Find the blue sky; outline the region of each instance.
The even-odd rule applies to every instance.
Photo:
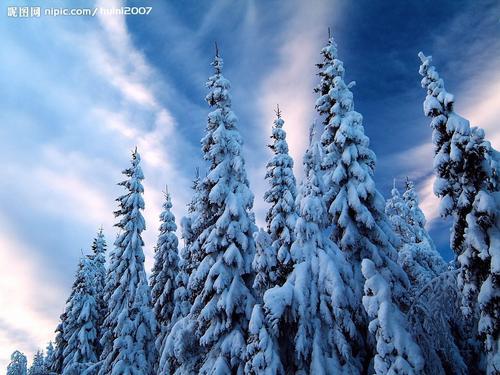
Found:
[[[437,202],[432,193],[432,157],[431,132],[421,107],[425,94],[420,85],[418,50],[431,55],[450,92],[455,93],[457,111],[484,129],[495,147],[499,149],[500,81],[499,4],[494,1],[247,1],[136,1],[128,5],[153,5],[152,14],[141,17],[106,16],[98,17],[42,17],[38,19],[7,19],[6,6],[27,4],[14,0],[0,9],[0,157],[3,162],[0,195],[0,367],[4,368],[14,348],[30,354],[51,339],[68,294],[79,255],[87,252],[97,228],[103,224],[109,245],[115,236],[113,212],[120,189],[116,184],[136,144],[144,159],[147,230],[145,234],[147,263],[150,268],[164,186],[168,182],[178,219],[190,197],[189,186],[196,167],[203,167],[199,146],[208,110],[204,100],[206,79],[211,73],[214,39],[218,42],[225,61],[225,76],[232,81],[233,104],[245,142],[245,155],[259,224],[267,207],[262,203],[264,166],[269,154],[266,146],[277,102],[282,109],[298,176],[309,125],[315,118],[313,88],[317,81],[315,63],[320,61],[319,51],[327,38],[327,27],[331,27],[338,43],[340,56],[346,66],[346,80],[353,80],[356,109],[363,114],[365,130],[378,157],[376,180],[383,195],[388,195],[394,177],[400,183],[407,174],[416,181],[432,235],[444,257],[450,259],[448,224],[437,217]],[[30,1],[31,6],[95,6],[94,1]],[[102,0],[96,4],[107,8],[121,6],[120,0]]]

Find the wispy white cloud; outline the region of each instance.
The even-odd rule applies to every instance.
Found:
[[[57,317],[46,313],[43,308],[43,304],[61,305],[60,297],[63,289],[55,283],[40,283],[41,272],[37,267],[37,259],[27,258],[20,255],[34,252],[26,248],[26,244],[18,236],[5,217],[0,217],[0,270],[0,303],[1,307],[0,312],[0,363],[6,366],[9,360],[10,353],[16,348],[30,355],[37,349],[39,345],[43,345],[51,339],[53,330],[57,321]]]
[[[309,2],[297,1],[292,1],[287,3],[291,17],[288,21],[285,28],[281,30],[276,42],[278,49],[277,55],[278,59],[276,66],[261,82],[258,92],[257,110],[259,114],[260,132],[255,134],[262,145],[268,144],[275,115],[274,111],[278,103],[283,113],[290,153],[295,162],[294,169],[295,174],[300,181],[302,174],[302,158],[307,146],[308,130],[315,117],[314,105],[315,101],[314,87],[317,81],[315,62],[320,62],[320,50],[327,41],[327,28],[335,25],[336,19],[335,15],[339,11],[340,3],[336,2],[330,3],[318,1]],[[261,199],[267,187],[265,183],[255,183],[252,187],[256,195],[256,211],[261,214],[267,208]],[[250,172],[252,181],[261,181],[265,173],[265,162]],[[263,215],[259,214],[258,218],[262,219]]]
[[[68,124],[60,124],[56,121],[53,128],[47,128],[42,118],[26,119],[41,127],[44,138],[31,151],[37,155],[36,164],[27,164],[24,159],[9,155],[12,160],[5,172],[8,179],[18,185],[15,195],[39,215],[72,223],[84,232],[103,224],[111,247],[115,235],[113,212],[115,208],[114,198],[123,191],[115,184],[122,178],[119,171],[127,166],[128,151],[137,146],[143,158],[143,168],[146,176],[145,189],[147,230],[144,235],[146,244],[147,267],[150,268],[163,197],[161,191],[168,182],[173,194],[176,214],[181,217],[188,197],[190,184],[172,158],[177,149],[188,148],[185,138],[175,130],[177,123],[169,108],[162,104],[157,89],[167,86],[162,78],[132,41],[123,16],[110,16],[77,24],[78,28],[60,28],[55,21],[41,32],[66,59],[62,65],[45,58],[34,58],[35,51],[18,48],[13,40],[22,37],[11,30],[3,37],[12,43],[10,62],[17,59],[24,70],[36,72],[38,84],[47,87],[46,97],[40,98],[56,105],[56,115],[74,119]],[[60,279],[55,274],[73,275],[73,266],[69,265],[63,269],[50,269],[50,253],[18,221],[19,228],[3,225],[3,216],[9,215],[8,206],[2,203],[0,210],[2,222],[0,234],[1,270],[0,301],[4,307],[0,313],[0,367],[5,368],[11,351],[18,348],[30,356],[38,346],[43,346],[51,338],[70,285],[59,283]],[[80,247],[86,250],[91,241],[90,237],[80,244],[75,238],[68,251],[75,262],[80,253]],[[108,7],[121,5],[119,1],[105,1],[101,5]],[[66,73],[64,79],[54,80],[58,68]],[[45,310],[32,301],[37,301],[50,307]],[[24,89],[36,89],[32,81]],[[5,193],[10,186],[2,184],[0,188]],[[28,332],[21,341],[20,329]],[[2,68],[17,71],[14,65]],[[78,140],[73,138],[78,134],[82,137]],[[71,66],[76,66],[76,75]]]
[[[308,130],[315,116],[314,105],[316,96],[313,91],[314,87],[317,82],[317,70],[315,63],[321,60],[320,50],[327,41],[327,28],[334,25],[336,19],[334,14],[338,14],[340,3],[329,3],[316,1],[311,4],[301,1],[288,4],[295,9],[292,19],[287,23],[287,27],[282,31],[278,54],[279,60],[275,68],[262,82],[259,106],[262,119],[263,134],[270,135],[276,104],[280,104],[286,124],[287,137],[292,157],[296,160],[295,172],[300,175],[302,167],[300,162],[306,147]]]

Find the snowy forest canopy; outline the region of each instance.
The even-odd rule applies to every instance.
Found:
[[[171,210],[175,199],[166,190],[153,267],[148,280],[145,270],[142,233],[145,229],[141,158],[137,148],[132,154],[131,165],[123,171],[125,194],[117,198],[116,225],[120,231],[108,252],[102,228],[93,241],[91,254],[82,257],[54,339],[44,351],[37,352],[28,371],[26,356],[15,350],[7,369],[7,375],[30,375],[227,374],[500,374],[499,333],[500,232],[499,155],[486,139],[483,129],[472,126],[454,111],[454,96],[446,91],[443,82],[429,57],[419,52],[421,83],[425,90],[424,113],[429,118],[434,146],[435,194],[441,199],[440,216],[453,218],[450,244],[456,256],[450,264],[443,261],[425,227],[425,220],[413,182],[407,179],[403,187],[394,186],[387,201],[377,190],[374,180],[376,157],[364,132],[362,115],[354,110],[353,82],[346,83],[343,65],[332,37],[321,51],[315,107],[322,125],[310,126],[308,147],[302,161],[304,177],[297,185],[286,139],[285,117],[277,106],[270,147],[273,154],[266,167],[267,190],[263,198],[268,205],[265,228],[257,228],[252,210],[254,198],[248,182],[237,118],[231,108],[230,82],[223,76],[223,61],[217,49],[213,64],[214,74],[208,79],[206,100],[211,110],[201,145],[207,173],[195,175],[187,215],[177,222]]]

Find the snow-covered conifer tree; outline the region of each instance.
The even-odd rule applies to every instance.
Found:
[[[92,295],[96,302],[95,309],[97,310],[91,312],[94,330],[96,328],[96,336],[97,340],[92,340],[92,350],[98,358],[101,347],[98,340],[101,336],[100,327],[103,321],[103,316],[106,308],[106,304],[104,296],[105,268],[105,256],[106,246],[102,229],[100,229],[92,245],[92,254],[85,260],[86,268],[86,272],[91,273],[89,277],[85,276],[89,284],[92,283],[92,291],[87,287],[86,291]],[[69,297],[66,302],[66,309],[60,317],[60,322],[56,328],[55,349],[50,342],[53,349],[52,355],[46,357],[46,365],[47,369],[60,375],[63,371],[63,362],[65,357],[64,353],[68,345],[68,335],[66,326],[68,325],[68,307],[71,301],[75,301],[76,285],[78,281],[75,281]],[[79,302],[82,297],[78,297]],[[78,266],[81,267],[82,263]]]
[[[165,335],[170,331],[174,305],[175,280],[178,272],[178,265],[179,261],[178,252],[178,240],[175,233],[177,226],[175,222],[175,218],[172,212],[172,203],[170,194],[166,190],[165,195],[165,201],[163,205],[163,210],[160,215],[160,222],[159,235],[155,250],[155,260],[150,279],[153,307],[158,327],[158,331],[156,335],[156,348],[160,354]]]
[[[414,182],[406,178],[405,183],[405,190],[403,194],[403,199],[406,204],[408,208],[408,217],[407,221],[410,226],[415,237],[415,242],[423,242],[427,241],[432,248],[435,249],[433,242],[425,228],[426,223],[426,219],[424,214],[419,205],[419,199],[415,187]]]
[[[317,142],[311,144],[304,158],[304,179],[300,187],[297,203],[299,211],[295,229],[295,239],[291,248],[291,252],[294,268],[283,285],[272,288],[263,295],[268,320],[273,331],[278,330],[281,353],[281,360],[286,373],[334,374],[338,373],[355,374],[362,370],[362,364],[352,349],[352,345],[360,340],[353,321],[353,291],[349,285],[352,273],[339,250],[324,232],[328,221],[328,217],[323,196],[323,184],[320,165],[321,159],[321,149]]]
[[[189,273],[189,265],[190,261],[189,254],[189,246],[191,242],[190,221],[188,217],[183,217],[181,220],[181,238],[185,241],[185,245],[180,249],[179,256],[179,270],[175,279],[175,284],[176,288],[174,292],[174,309],[172,315],[172,322],[174,322],[181,318],[185,317],[189,313],[190,307],[190,293],[188,289]]]
[[[276,285],[277,277],[277,258],[276,253],[273,252],[271,235],[261,228],[254,235],[256,251],[252,264],[255,274],[255,278],[253,284],[254,294],[260,299],[262,297],[266,290]]]
[[[323,57],[323,61],[316,66],[319,68],[320,84],[314,89],[319,96],[315,105],[317,111],[323,118],[324,130],[321,136],[321,144],[323,149],[322,168],[324,171],[325,189],[324,198],[328,209],[337,194],[338,190],[337,185],[333,180],[334,178],[333,174],[339,154],[334,138],[340,124],[335,117],[339,104],[335,99],[331,97],[330,92],[335,86],[334,81],[335,77],[343,77],[344,73],[343,63],[337,57],[337,46],[334,40],[330,35],[330,28],[328,44],[320,51]]]
[[[279,107],[277,107],[276,114],[276,118],[273,125],[271,139],[274,141],[269,146],[274,155],[267,164],[266,178],[270,186],[264,195],[264,200],[271,205],[266,215],[267,231],[272,242],[270,256],[275,257],[266,262],[269,266],[269,278],[270,286],[283,283],[292,268],[292,264],[290,252],[290,247],[294,239],[294,228],[297,217],[295,205],[296,193],[296,182],[293,170],[293,161],[288,152],[288,145],[286,139],[286,133],[283,129],[284,122]]]
[[[11,360],[7,367],[7,375],[27,375],[27,361],[26,356],[22,353],[20,351],[16,350],[11,355]]]
[[[60,316],[60,321],[55,331],[56,332],[55,341],[55,348],[54,352],[53,359],[50,370],[58,374],[62,374],[64,356],[63,355],[64,350],[67,346],[67,342],[64,338],[64,329],[65,323],[67,319],[67,315],[65,311]],[[71,294],[70,296],[67,303],[71,297]]]
[[[405,185],[405,191],[402,198],[394,185],[392,196],[386,203],[386,213],[394,231],[400,237],[401,241],[398,251],[398,262],[407,274],[410,280],[410,287],[409,291],[412,303],[408,312],[409,329],[422,350],[422,354],[425,360],[424,373],[443,374],[451,371],[457,374],[465,374],[468,370],[462,354],[467,352],[470,348],[466,347],[467,337],[467,331],[461,314],[457,304],[457,287],[453,284],[457,273],[453,270],[447,270],[447,264],[436,250],[432,241],[425,228],[425,217],[419,206],[418,198],[413,182],[407,179]]]
[[[98,340],[95,347],[97,358],[99,358],[102,350],[98,339],[102,336],[101,328],[103,324],[107,309],[107,303],[105,299],[106,273],[106,261],[105,257],[106,251],[106,244],[102,226],[98,231],[97,235],[94,239],[91,247],[92,253],[89,257],[93,262],[93,271],[95,280],[94,283],[95,288],[94,295],[96,302],[98,311],[97,312],[97,322],[96,327]]]
[[[230,83],[222,74],[223,61],[217,52],[213,64],[216,73],[208,79],[207,85],[210,91],[205,100],[215,109],[208,116],[207,132],[202,141],[203,156],[209,163],[208,175],[201,182],[201,198],[205,227],[195,240],[202,258],[191,276],[190,282],[196,297],[188,317],[196,322],[203,354],[200,365],[200,373],[223,373],[240,372],[244,369],[245,346],[248,324],[254,302],[251,290],[252,276],[251,264],[255,251],[253,236],[255,229],[254,216],[251,210],[253,205],[253,195],[250,191],[243,158],[241,154],[242,139],[236,126],[237,120],[231,108]]]
[[[193,196],[192,200],[188,203],[188,215],[182,218],[180,223],[181,231],[181,237],[184,242],[184,246],[180,249],[179,256],[178,272],[175,279],[174,306],[172,317],[172,325],[160,353],[160,358],[159,371],[163,374],[177,374],[192,373],[198,361],[199,349],[199,345],[197,341],[195,332],[196,328],[195,322],[189,319],[188,315],[191,307],[191,303],[194,298],[189,283],[189,277],[193,270],[196,269],[197,260],[193,257],[192,246],[202,222],[197,222],[197,228],[193,230],[193,221],[197,221],[198,213],[197,211],[201,195],[199,169],[197,169],[195,178],[192,186]]]
[[[407,205],[401,196],[399,191],[396,187],[395,180],[394,185],[391,191],[391,198],[386,201],[385,212],[389,221],[394,232],[399,238],[401,240],[401,244],[412,242],[412,238],[413,234],[410,225],[407,221],[409,217],[408,207]]]
[[[44,365],[44,358],[43,351],[39,350],[34,355],[32,364],[28,371],[28,375],[47,375],[47,372]]]
[[[347,85],[344,81],[344,72],[343,63],[338,58],[335,43],[331,37],[323,52],[330,64],[324,73],[328,75],[329,90],[323,89],[324,95],[316,103],[322,113],[328,113],[328,119],[322,141],[325,152],[322,163],[326,192],[325,199],[330,216],[331,238],[342,251],[353,269],[353,278],[351,282],[355,295],[352,308],[357,309],[355,325],[358,335],[366,339],[368,320],[363,309],[362,300],[364,279],[361,270],[361,263],[364,258],[371,259],[390,285],[394,288],[391,293],[397,303],[407,305],[408,301],[405,292],[408,282],[406,274],[397,263],[397,252],[395,248],[398,242],[384,213],[385,201],[376,188],[373,178],[375,166],[375,155],[369,147],[369,139],[364,133],[361,114],[354,110],[353,94],[350,90],[354,83]],[[364,350],[370,348],[367,341],[357,340],[352,343],[353,355],[361,361],[366,361]],[[324,143],[327,138],[330,146]]]
[[[47,346],[46,349],[44,360],[44,367],[50,375],[51,371],[52,365],[54,361],[54,357],[55,353],[54,347],[52,341],[50,341]]]
[[[392,196],[387,200],[385,210],[386,214],[394,232],[398,235],[401,241],[398,250],[398,262],[403,268],[409,277],[411,286],[414,292],[416,292],[434,278],[446,271],[447,267],[446,263],[436,250],[433,242],[425,228],[425,217],[419,206],[418,197],[412,181],[406,180],[406,189],[402,197],[395,185],[391,192]]]
[[[95,268],[96,266],[96,289],[102,294],[105,286],[105,282],[106,272],[105,263],[106,243],[102,227],[98,230],[97,235],[94,239],[91,247],[92,253],[89,258],[96,261]]]
[[[428,91],[424,104],[424,113],[432,118],[433,140],[435,147],[434,167],[436,174],[434,193],[441,198],[441,215],[454,217],[451,241],[451,246],[458,256],[460,268],[458,283],[463,295],[462,300],[463,311],[467,318],[473,318],[477,308],[479,311],[478,329],[488,355],[488,373],[496,373],[500,371],[500,354],[499,350],[500,332],[500,299],[498,291],[500,287],[500,222],[499,175],[497,170],[500,158],[499,154],[484,138],[484,130],[475,127],[471,128],[469,122],[454,112],[454,96],[446,91],[443,81],[436,70],[431,64],[431,58],[419,53],[422,62],[419,72],[423,77],[421,86]]]
[[[249,325],[249,337],[248,341],[246,362],[244,372],[250,375],[269,375],[284,374],[284,370],[280,360],[279,349],[273,336],[268,330],[261,304],[255,304]]]
[[[379,272],[374,262],[365,258],[362,262],[362,271],[366,281],[364,288],[363,304],[371,320],[369,329],[376,337],[376,352],[374,360],[374,370],[377,375],[396,374],[417,374],[422,373],[424,362],[420,349],[409,332],[406,320],[399,308],[393,301],[391,287],[384,276]]]
[[[190,304],[192,304],[196,295],[195,291],[199,291],[202,286],[196,278],[193,271],[197,268],[203,256],[202,245],[205,239],[203,235],[205,230],[211,222],[212,218],[208,213],[209,208],[208,203],[208,191],[204,186],[199,173],[199,169],[197,167],[195,178],[192,185],[193,195],[191,202],[188,205],[188,216],[183,219],[183,224],[182,228],[184,235],[185,245],[181,251],[185,260],[185,272],[189,275],[188,286],[190,290],[189,299]]]
[[[144,190],[141,182],[144,178],[140,163],[141,158],[136,149],[132,154],[131,167],[122,172],[128,178],[119,184],[127,188],[127,194],[118,198],[119,208],[115,213],[120,219],[116,226],[122,230],[115,242],[108,269],[106,291],[110,293],[107,314],[104,323],[104,336],[100,339],[104,349],[101,355],[102,364],[99,370],[100,375],[154,374],[157,355],[154,340],[154,335],[156,331],[156,323],[151,303],[151,294],[144,266],[143,242],[141,234],[145,228],[145,222],[141,212],[144,208],[143,194]]]
[[[65,311],[67,318],[64,325],[63,336],[64,340],[67,344],[64,349],[63,356],[62,374],[67,375],[78,375],[82,373],[89,367],[95,364],[98,359],[98,344],[97,327],[99,323],[99,307],[96,300],[96,293],[95,264],[93,260],[86,256],[81,258],[70,298],[67,303]]]

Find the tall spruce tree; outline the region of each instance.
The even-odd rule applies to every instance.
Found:
[[[201,256],[201,261],[191,276],[193,290],[196,296],[188,318],[196,321],[202,353],[199,373],[227,373],[244,371],[245,341],[254,299],[251,291],[252,275],[251,264],[255,251],[253,236],[255,230],[254,217],[252,212],[253,196],[250,190],[245,168],[245,163],[241,153],[242,139],[236,126],[237,120],[231,108],[230,83],[222,74],[223,62],[217,51],[213,64],[216,73],[208,79],[207,86],[210,91],[206,98],[209,105],[214,109],[208,116],[207,132],[202,141],[203,156],[209,163],[208,173],[201,183],[201,205],[204,209],[205,226],[194,242],[198,244],[198,252]]]
[[[165,193],[165,201],[163,205],[163,210],[160,215],[160,222],[159,235],[155,250],[155,260],[150,279],[153,307],[158,327],[158,331],[156,335],[156,348],[160,354],[166,333],[170,331],[174,306],[175,279],[178,273],[178,265],[179,261],[178,250],[178,240],[175,233],[177,226],[175,222],[175,218],[171,210],[172,206],[171,197],[167,190]]]
[[[286,139],[286,133],[283,129],[284,122],[278,105],[276,112],[276,118],[273,125],[271,138],[274,142],[268,146],[273,151],[274,155],[267,164],[266,178],[270,186],[264,196],[264,200],[271,205],[266,215],[267,231],[270,235],[272,242],[271,251],[277,259],[276,280],[270,280],[272,286],[283,283],[290,272],[293,264],[290,253],[290,247],[294,239],[294,229],[297,216],[295,205],[296,195],[296,180],[293,171],[294,163],[288,152],[288,145]]]
[[[328,209],[338,192],[337,184],[333,181],[334,177],[333,174],[339,154],[334,138],[340,124],[336,115],[336,109],[338,110],[339,104],[331,97],[330,92],[334,87],[334,81],[335,77],[343,77],[344,73],[343,63],[337,57],[337,46],[330,34],[330,28],[328,44],[321,50],[323,61],[317,65],[319,72],[320,82],[314,91],[319,95],[316,101],[315,107],[318,113],[323,119],[324,129],[321,135],[321,144],[323,149],[322,168],[324,172],[325,187],[324,198]]]
[[[500,354],[499,350],[500,332],[500,254],[500,202],[498,165],[500,160],[499,154],[484,138],[484,130],[470,126],[469,122],[454,112],[454,96],[446,91],[443,81],[436,70],[431,64],[431,57],[420,52],[419,56],[422,63],[418,72],[423,76],[422,87],[428,91],[423,107],[425,115],[432,119],[431,124],[435,149],[434,167],[436,174],[434,193],[441,198],[441,215],[453,217],[453,227],[451,239],[451,246],[458,256],[460,270],[458,284],[462,292],[462,301],[463,311],[467,318],[473,318],[477,309],[479,312],[478,330],[487,352],[488,373],[496,373],[500,371]]]
[[[11,355],[11,360],[7,367],[7,375],[27,375],[27,361],[26,356],[22,353],[20,351],[16,350]]]
[[[352,343],[352,355],[362,362],[368,359],[365,355],[365,348],[371,349],[367,335],[368,320],[362,304],[364,278],[361,271],[361,263],[364,258],[371,259],[375,265],[377,272],[385,277],[388,284],[392,287],[391,297],[403,310],[409,306],[405,291],[408,284],[408,279],[405,273],[397,263],[397,249],[398,239],[394,234],[384,212],[385,201],[376,188],[373,178],[375,166],[375,155],[369,147],[369,139],[364,133],[361,114],[354,110],[353,94],[350,89],[354,82],[347,85],[344,81],[344,70],[342,61],[338,60],[336,45],[331,37],[323,51],[323,55],[328,57],[331,67],[325,71],[329,78],[329,90],[326,98],[318,99],[317,106],[322,112],[329,113],[323,140],[327,137],[332,144],[327,147],[323,141],[324,154],[322,166],[324,171],[326,190],[325,199],[330,217],[331,231],[331,238],[342,251],[353,269],[352,285],[355,293],[353,308],[357,310],[355,325],[359,335],[366,338]]]
[[[140,164],[141,159],[137,149],[132,153],[131,166],[122,172],[128,178],[119,184],[127,190],[126,194],[118,198],[119,208],[114,214],[121,219],[116,225],[121,231],[116,240],[114,250],[111,255],[107,278],[106,290],[109,295],[107,316],[104,321],[104,334],[100,341],[103,346],[103,352],[101,356],[102,363],[99,371],[100,375],[119,375],[137,374],[150,375],[154,374],[157,354],[154,341],[154,335],[156,331],[156,323],[151,302],[151,294],[144,266],[143,242],[141,234],[145,228],[145,222],[141,212],[144,208],[143,189],[142,181],[144,177]]]
[[[64,340],[67,344],[63,352],[63,363],[62,374],[67,375],[78,375],[82,373],[97,362],[98,358],[98,344],[97,327],[99,323],[99,308],[97,304],[96,295],[95,263],[87,256],[81,258],[75,280],[72,289],[71,296],[67,303],[65,312],[67,317],[64,327],[63,334]]]
[[[265,307],[272,329],[278,333],[281,350],[281,359],[286,373],[334,374],[339,373],[354,374],[362,371],[362,364],[357,356],[353,355],[352,344],[360,340],[353,319],[355,312],[352,308],[354,294],[350,284],[352,272],[339,250],[324,232],[328,221],[326,206],[323,197],[324,187],[320,168],[321,156],[320,146],[314,141],[307,150],[304,159],[304,179],[300,187],[297,203],[299,216],[295,228],[295,239],[291,247],[291,253],[294,267],[284,284],[268,290],[264,296]]]

